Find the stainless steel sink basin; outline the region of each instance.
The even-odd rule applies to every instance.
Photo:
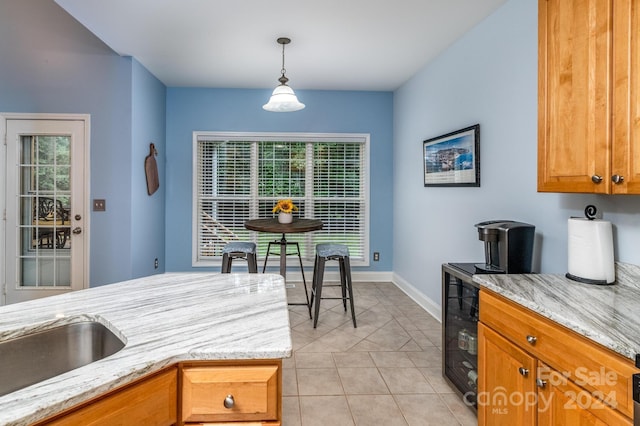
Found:
[[[65,325],[35,333],[26,335],[0,343],[0,396],[4,395],[66,372],[104,358],[117,352],[126,344],[101,323],[92,321],[85,321]]]

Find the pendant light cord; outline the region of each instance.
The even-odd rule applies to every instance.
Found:
[[[282,43],[282,67],[281,72],[283,77],[284,76],[286,72],[285,65],[285,43]]]

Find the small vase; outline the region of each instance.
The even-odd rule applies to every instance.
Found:
[[[293,219],[293,217],[292,213],[279,212],[278,217],[278,222],[282,224],[287,224],[292,223]]]

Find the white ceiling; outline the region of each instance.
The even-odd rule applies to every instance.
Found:
[[[289,37],[292,41],[285,49],[285,63],[289,85],[297,89],[394,91],[423,66],[507,0],[132,0],[54,0],[63,8],[119,54],[134,57],[167,86],[231,88],[272,88],[277,85],[281,67],[281,46],[275,42],[278,37]]]

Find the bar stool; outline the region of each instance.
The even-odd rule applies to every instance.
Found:
[[[257,273],[256,243],[248,242],[233,241],[226,244],[223,249],[222,268],[221,273],[230,273],[233,259],[243,259],[247,261],[249,273]]]
[[[311,301],[312,306],[315,298],[315,305],[314,328],[316,328],[318,319],[321,299],[342,299],[345,312],[347,311],[347,306],[346,301],[349,300],[354,328],[357,328],[354,305],[352,284],[348,246],[340,244],[318,244],[316,247],[316,254],[312,284]],[[326,285],[328,286],[341,287],[342,297],[322,297],[323,280],[325,264],[329,260],[336,260],[339,262],[340,274],[340,285]]]

